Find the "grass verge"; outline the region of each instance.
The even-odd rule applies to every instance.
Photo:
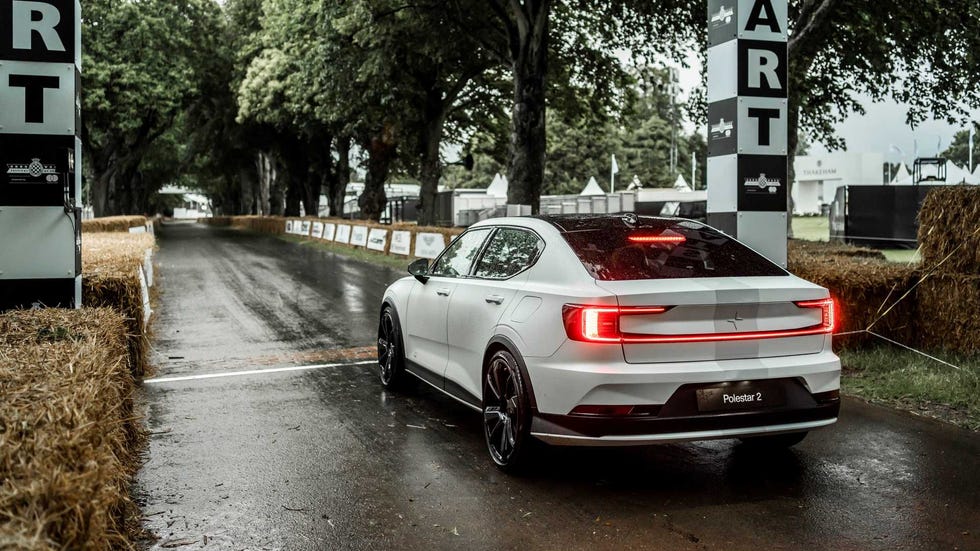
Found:
[[[882,345],[859,350],[846,350],[840,352],[843,369],[842,389],[845,393],[922,415],[940,419],[974,431],[980,431],[980,358],[957,357],[943,354],[941,358],[962,368],[958,370],[911,352],[887,345]]]

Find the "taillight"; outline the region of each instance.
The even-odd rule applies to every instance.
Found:
[[[619,343],[623,342],[619,321],[621,316],[659,314],[667,311],[667,307],[613,307],[574,305],[570,304],[563,307],[563,317],[566,333],[571,340],[591,342]]]
[[[660,314],[668,311],[671,307],[654,306],[643,307],[592,306],[568,304],[563,307],[563,321],[568,338],[576,341],[602,343],[631,344],[657,344],[734,341],[807,336],[833,333],[837,325],[835,301],[831,298],[816,300],[800,301],[793,303],[799,308],[820,308],[822,313],[820,323],[805,328],[765,331],[749,331],[730,333],[668,334],[645,334],[625,333],[621,330],[620,321],[623,316]]]
[[[831,333],[836,329],[837,322],[836,317],[836,306],[833,298],[826,298],[824,299],[794,302],[799,308],[820,308],[822,311],[822,321],[821,326],[822,332]]]

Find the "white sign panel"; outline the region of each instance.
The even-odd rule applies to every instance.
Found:
[[[387,230],[379,228],[372,228],[369,233],[367,245],[368,249],[384,252],[387,240]]]
[[[324,223],[324,229],[322,239],[329,241],[333,241],[335,238],[336,229],[336,225],[331,223]]]
[[[321,239],[323,235],[323,231],[324,227],[323,223],[319,222],[313,222],[312,226],[311,237]]]
[[[311,226],[311,222],[309,221],[302,221],[301,225],[300,234],[304,236],[309,236],[310,234]]]
[[[366,246],[368,237],[368,228],[365,226],[353,226],[351,231],[350,244],[357,246]]]
[[[415,253],[414,256],[428,259],[436,258],[446,246],[444,235],[437,233],[416,233]]]
[[[407,256],[411,254],[410,244],[411,246],[411,232],[407,231],[393,231],[391,240],[390,253]]]
[[[4,133],[19,134],[76,135],[76,69],[73,63],[64,64],[15,61],[5,61],[0,64],[0,108],[0,127]]]
[[[351,234],[351,226],[342,224],[337,226],[336,238],[335,241],[337,242],[346,244],[350,242]]]
[[[293,223],[290,219],[285,222],[285,231],[288,235],[293,233]]]

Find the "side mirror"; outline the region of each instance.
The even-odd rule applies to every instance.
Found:
[[[418,259],[410,264],[407,271],[419,281],[424,284],[429,280],[428,272],[429,264],[427,259]]]

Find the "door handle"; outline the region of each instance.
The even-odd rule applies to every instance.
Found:
[[[489,295],[485,297],[485,302],[500,305],[504,301],[504,297],[497,295]]]
[[[438,289],[435,293],[440,296],[448,297],[450,293],[450,289]]]

